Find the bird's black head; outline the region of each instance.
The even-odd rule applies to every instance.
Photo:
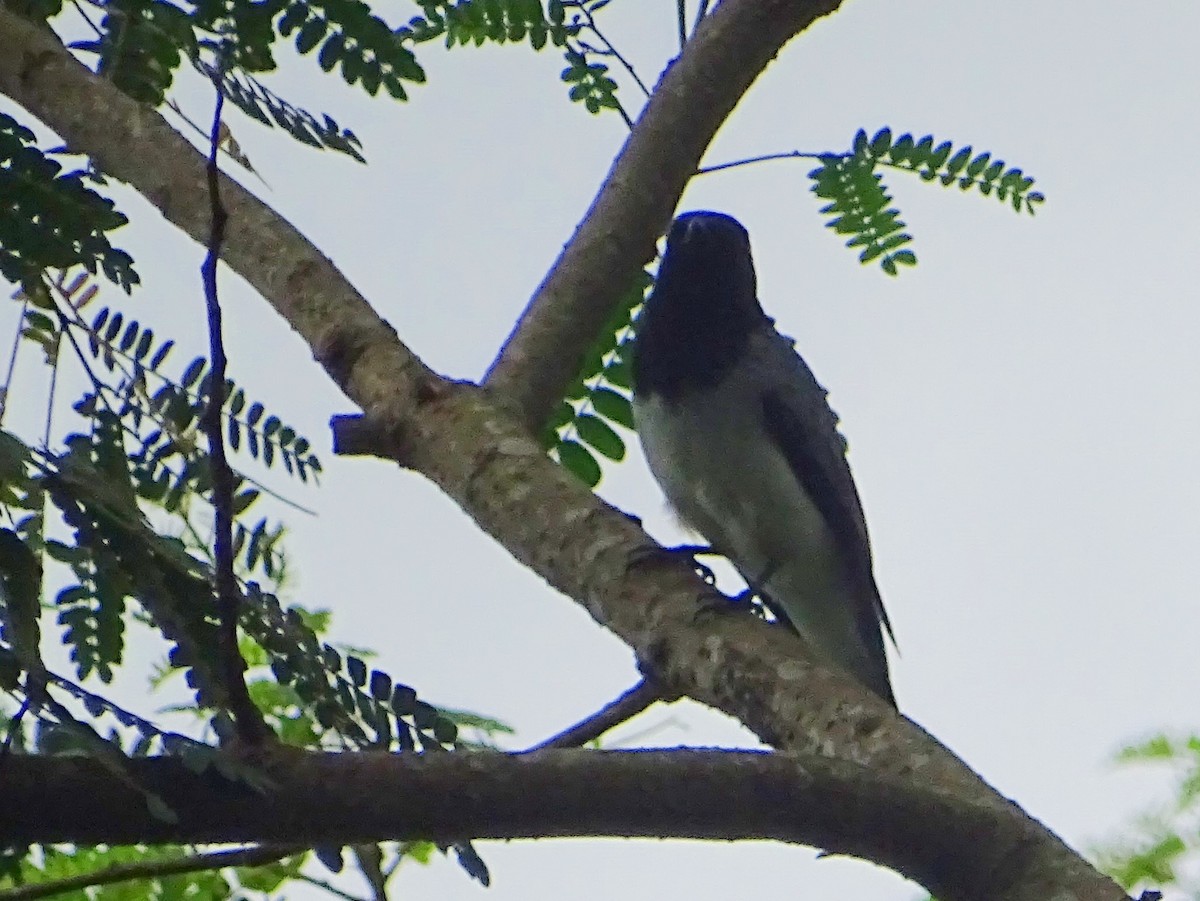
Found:
[[[745,347],[750,334],[769,322],[759,305],[748,233],[736,219],[720,212],[698,211],[679,215],[668,232],[666,249],[656,277],[656,282],[638,322],[638,335],[634,349],[634,380],[637,393],[662,393],[670,397],[690,388],[703,388],[716,383]]]
[[[754,318],[761,313],[756,296],[756,281],[748,233],[742,224],[728,214],[706,211],[694,211],[678,216],[668,232],[666,250],[659,270],[654,294],[671,302],[686,302],[697,316],[707,314],[696,305],[710,304]]]

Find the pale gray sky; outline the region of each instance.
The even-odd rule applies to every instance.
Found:
[[[1191,2],[961,2],[854,0],[789,46],[722,130],[708,163],[784,149],[843,150],[857,127],[889,126],[990,150],[1036,177],[1049,202],[1033,220],[985,198],[891,177],[921,264],[895,281],[855,261],[817,217],[802,161],[758,166],[697,180],[680,208],[715,208],[738,216],[752,233],[762,299],[826,386],[842,420],[873,537],[880,583],[902,650],[892,671],[900,708],[1075,846],[1085,846],[1162,793],[1162,779],[1113,769],[1107,759],[1122,742],[1158,728],[1185,730],[1200,725],[1197,586],[1200,504],[1193,449],[1200,443],[1200,313],[1194,277],[1200,239],[1190,153],[1200,142],[1200,7]],[[522,49],[429,50],[421,56],[431,80],[407,106],[370,100],[306,64],[288,64],[273,86],[296,104],[329,111],[363,139],[370,166],[312,151],[245,121],[232,120],[236,136],[271,187],[246,182],[325,250],[425,361],[448,376],[478,377],[586,207],[625,133],[617,116],[592,117],[566,101],[559,58]],[[381,666],[441,704],[488,712],[519,728],[518,746],[539,740],[605,703],[637,679],[628,649],[514,562],[423,479],[383,463],[326,457],[325,488],[305,493],[275,475],[271,482],[321,511],[317,519],[290,516],[297,602],[334,608],[337,638],[379,649]],[[915,897],[918,889],[875,867],[782,846],[582,840],[481,845],[494,879],[487,895],[447,861],[406,873],[396,888],[408,898],[726,899],[747,893],[876,901]],[[324,449],[328,416],[352,409],[314,364],[306,347],[242,284],[227,277],[224,291],[233,372]],[[128,309],[151,324],[179,332],[201,324],[200,251],[137,199],[122,200],[135,222],[121,235],[146,280]],[[674,3],[625,0],[603,11],[610,36],[652,81],[674,50]],[[631,437],[629,462],[610,469],[600,492],[668,543],[679,538]],[[661,744],[743,744],[753,740],[725,718],[683,703],[650,711],[625,731],[657,725]],[[195,84],[180,93],[193,117],[207,120],[212,100]],[[409,6],[391,2],[380,10],[398,19]]]

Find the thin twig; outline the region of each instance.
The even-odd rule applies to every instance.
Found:
[[[52,432],[53,414],[58,382],[59,360],[59,352],[61,345],[61,331],[56,334],[53,347],[53,356],[50,364],[51,368],[51,375],[47,398],[46,415],[44,429],[43,447],[49,448]],[[47,349],[48,357],[51,352]]]
[[[801,158],[818,160],[830,155],[795,150],[762,155],[699,168],[694,174],[699,175],[704,175],[735,168],[770,161]]]
[[[74,682],[47,669],[43,676],[46,683],[55,685],[89,706],[100,706],[124,724],[133,727],[146,736],[156,735],[167,745],[183,745],[202,748],[208,747],[201,742],[182,734],[161,729],[146,719],[103,696],[94,693]]]
[[[661,685],[644,678],[636,685],[595,713],[560,733],[522,752],[527,754],[547,749],[580,747],[596,739],[614,727],[630,719],[665,697]]]
[[[206,301],[211,364],[208,402],[200,421],[208,441],[213,488],[214,526],[214,568],[220,623],[218,635],[218,670],[222,675],[238,739],[254,745],[264,742],[270,732],[248,692],[244,678],[245,664],[237,645],[238,612],[241,597],[234,568],[233,507],[234,476],[226,457],[221,413],[225,400],[226,355],[222,335],[222,317],[217,290],[217,270],[228,216],[220,198],[218,161],[224,94],[215,78],[216,99],[210,141],[207,176],[211,213],[211,224],[207,254],[201,269]]]
[[[128,863],[117,864],[89,873],[78,874],[60,879],[31,884],[0,891],[0,901],[28,901],[102,885],[232,867],[255,867],[267,865],[308,850],[301,847],[255,846]]]
[[[378,844],[370,843],[352,845],[351,852],[362,876],[370,887],[372,894],[372,901],[389,901],[387,891],[387,878],[382,867],[382,849]]]
[[[4,383],[0,388],[0,421],[2,421],[7,408],[18,355],[22,337],[22,327],[28,307],[28,298],[23,296],[17,327],[14,332],[14,338]]]
[[[709,4],[709,0],[700,0],[694,21],[692,33],[694,34],[707,14]]]
[[[587,27],[604,46],[603,53],[617,60],[618,62],[632,78],[647,99],[650,95],[650,90],[638,74],[631,62],[619,52],[600,30],[591,11],[585,8],[582,11],[585,18]]]
[[[72,0],[73,4],[80,15],[97,37],[103,37],[103,33],[90,17],[84,10],[81,4],[76,0]]]
[[[16,714],[10,719],[7,732],[2,747],[0,747],[0,763],[1,765],[11,752],[15,735],[19,732],[23,718],[29,710],[30,701],[27,695],[23,700]]]
[[[686,7],[686,0],[677,0],[677,26],[680,51],[682,52],[687,40]]]
[[[334,886],[330,882],[302,873],[296,875],[295,880],[306,883],[323,890],[345,901],[363,901],[363,900]]]

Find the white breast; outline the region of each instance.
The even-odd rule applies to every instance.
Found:
[[[775,585],[795,603],[827,601],[838,577],[833,542],[823,519],[765,429],[758,392],[730,378],[715,389],[674,405],[656,395],[634,402],[637,429],[651,470],[681,520],[702,534],[719,551],[730,558],[749,583],[770,589]]]

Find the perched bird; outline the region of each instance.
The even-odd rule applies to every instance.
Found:
[[[891,630],[873,575],[871,553],[863,511],[845,455],[845,444],[821,385],[759,304],[748,233],[735,218],[716,212],[691,212],[673,222],[655,284],[639,320],[633,352],[634,410],[637,430],[652,472],[678,517],[733,563],[749,586],[819,653],[894,706],[881,629]]]

